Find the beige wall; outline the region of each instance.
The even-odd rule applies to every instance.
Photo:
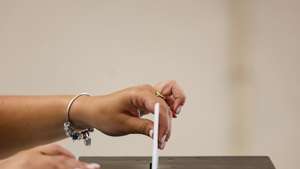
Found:
[[[205,1],[80,1],[18,1],[0,0],[0,94],[72,94],[85,91],[95,94],[102,94],[135,84],[152,83],[166,79],[176,79],[185,88],[188,98],[187,104],[183,111],[184,115],[174,122],[172,139],[161,155],[270,155],[278,168],[296,169],[300,167],[299,161],[300,151],[299,144],[300,136],[297,130],[300,126],[299,113],[299,72],[299,20],[300,15],[297,10],[300,4],[296,1],[236,1],[209,0]],[[88,148],[68,140],[60,142],[78,155],[151,155],[151,143],[149,139],[136,135],[119,138],[112,138],[99,133],[95,133],[92,146]]]
[[[250,116],[249,124],[251,139],[248,150],[252,153],[260,153],[267,152],[272,156],[279,168],[300,168],[300,131],[300,92],[299,88],[300,80],[300,24],[299,20],[300,16],[300,1],[293,0],[283,1],[272,1],[272,3],[257,0],[249,7],[252,12],[249,29],[249,36],[247,56],[249,59],[249,69],[252,73],[253,97],[253,111]]]

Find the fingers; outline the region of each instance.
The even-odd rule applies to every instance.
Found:
[[[90,164],[82,162],[78,160],[61,155],[57,155],[59,156],[48,156],[48,158],[51,163],[56,165],[56,168],[61,169],[100,169],[100,165],[95,163]]]
[[[84,164],[78,161],[78,160],[61,155],[58,155],[54,156],[48,156],[49,160],[52,163],[57,165],[57,168],[62,169],[87,169],[85,165],[82,165]]]
[[[101,165],[97,163],[88,163],[90,164],[86,164],[86,167],[89,169],[100,169],[101,167]]]
[[[162,149],[165,143],[167,136],[171,129],[170,126],[170,121],[172,117],[170,112],[170,108],[169,107],[164,100],[154,95],[156,90],[152,87],[153,86],[147,85],[145,86],[140,87],[140,90],[138,90],[132,99],[133,100],[132,102],[137,109],[145,110],[147,112],[154,112],[154,107],[155,103],[159,103],[160,104],[159,125],[159,136],[158,134],[160,148]],[[148,130],[142,129],[144,130],[143,135],[146,131],[146,135],[149,135],[149,128],[146,129]],[[152,123],[151,128],[152,129],[153,128],[153,124]]]
[[[61,146],[57,144],[48,144],[50,145],[46,145],[38,147],[38,150],[42,153],[46,155],[54,156],[55,155],[63,155],[68,157],[71,158],[75,159],[75,156],[69,151]]]
[[[170,119],[172,118],[170,115],[170,111],[168,107],[165,102],[161,99],[155,96],[148,96],[148,100],[145,100],[146,104],[146,109],[147,107],[148,111],[154,112],[154,107],[155,103],[160,103],[160,107],[159,122],[159,135],[158,133],[159,144],[161,145],[165,142],[166,136],[170,130]]]
[[[173,118],[177,118],[177,113],[174,111],[173,110],[172,106],[173,107],[172,105],[174,105],[175,99],[172,95],[171,96],[167,96],[165,101],[166,101],[169,106],[170,108],[171,106],[170,110],[171,108],[171,115]]]
[[[165,142],[168,142],[171,136],[171,133],[172,129],[171,131],[172,125],[172,118],[170,118],[170,129],[168,133],[167,134]],[[162,150],[164,147],[163,145],[163,147]]]
[[[155,85],[154,87],[164,95],[164,96],[171,97],[172,103],[168,105],[171,107],[172,111],[176,113],[177,114],[179,114],[182,106],[183,106],[186,100],[186,97],[183,90],[181,88],[176,81],[172,80],[169,81],[161,82]]]
[[[153,128],[153,122],[151,120],[145,119],[134,117],[129,117],[127,121],[127,124],[132,131],[127,132],[130,133],[134,133],[143,134],[147,136],[152,137],[152,133],[151,131]]]

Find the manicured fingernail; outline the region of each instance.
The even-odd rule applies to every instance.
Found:
[[[167,135],[164,135],[161,140],[161,143],[165,142],[166,136]]]
[[[179,106],[176,111],[176,114],[179,115],[181,111],[182,107],[183,106]]]
[[[166,135],[164,135],[161,140],[159,146],[160,149],[164,149],[166,142]]]
[[[166,135],[164,135],[161,140],[160,143],[159,147],[160,149],[164,149],[165,145]]]
[[[153,137],[153,130],[152,128],[149,132],[149,135],[152,139]]]
[[[166,142],[163,142],[161,145],[161,149],[164,149],[165,147]]]
[[[100,169],[101,168],[100,164],[95,163],[92,163],[88,164],[85,166],[89,169]]]
[[[174,111],[171,112],[173,118],[177,118],[176,112]]]

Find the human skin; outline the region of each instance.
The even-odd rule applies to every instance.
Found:
[[[76,160],[75,156],[72,153],[60,146],[55,144],[51,144],[49,145],[40,146],[31,149],[18,152],[16,155],[10,157],[0,161],[0,168],[3,169],[58,169],[100,169],[100,164],[90,164]]]
[[[95,128],[104,133],[111,136],[121,136],[129,134],[143,134],[151,137],[151,131],[154,123],[150,120],[138,117],[138,110],[142,111],[144,115],[153,112],[155,102],[160,104],[160,114],[159,147],[163,149],[171,134],[171,123],[172,117],[176,117],[176,111],[178,114],[185,102],[185,95],[183,91],[179,86],[175,80],[161,82],[155,85],[142,85],[131,87],[105,95],[93,96],[80,96],[74,103],[70,112],[70,120],[77,128],[86,128],[88,127]],[[65,138],[63,127],[66,115],[65,113],[67,104],[75,95],[65,95],[63,96],[0,96],[0,133],[2,137],[0,141],[0,158],[3,158],[22,150],[34,147],[38,145],[45,144]],[[154,95],[156,91],[160,91],[166,98],[165,100]]]

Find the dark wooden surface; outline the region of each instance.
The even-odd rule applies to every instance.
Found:
[[[275,169],[275,168],[271,161],[269,157],[265,156],[218,156],[214,157],[215,156],[207,157],[159,157],[159,169]],[[96,162],[102,165],[102,169],[149,169],[150,164],[151,160],[151,157],[80,157],[80,160],[88,162]]]

